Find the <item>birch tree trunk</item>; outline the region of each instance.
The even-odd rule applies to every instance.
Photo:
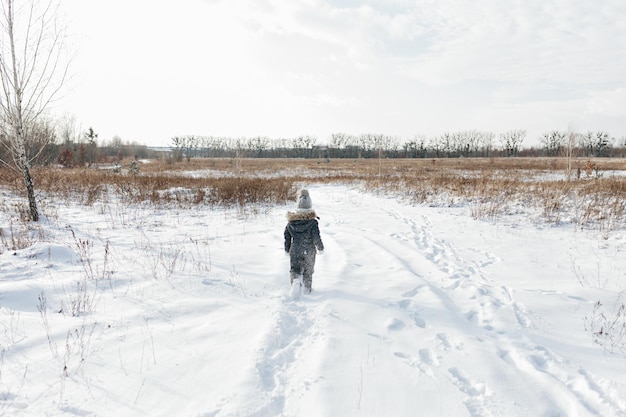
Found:
[[[19,154],[17,164],[23,176],[24,182],[26,188],[29,211],[28,209],[30,219],[35,222],[39,221],[39,213],[35,195],[34,181],[31,175],[29,163],[25,150],[23,132],[17,132],[17,138],[18,152]]]
[[[32,221],[39,221],[39,215],[35,193],[35,186],[31,171],[31,159],[34,155],[27,155],[27,146],[32,132],[50,103],[60,90],[65,81],[70,60],[63,64],[63,52],[64,29],[57,25],[57,2],[36,0],[18,1],[17,11],[14,0],[0,0],[1,14],[0,19],[0,81],[2,88],[0,99],[0,125],[12,161],[1,161],[6,165],[11,166],[20,172],[23,177],[29,206],[29,216]]]

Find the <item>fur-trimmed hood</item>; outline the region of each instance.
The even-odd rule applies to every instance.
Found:
[[[286,215],[288,221],[308,220],[312,220],[317,219],[316,212],[312,209],[300,209],[295,211],[288,211]]]
[[[288,211],[287,216],[288,222],[285,228],[284,236],[285,238],[285,251],[290,253],[292,258],[306,255],[314,262],[315,255],[316,251],[323,251],[324,247],[320,235],[318,224],[318,217],[313,209],[303,209],[301,208],[294,211]]]

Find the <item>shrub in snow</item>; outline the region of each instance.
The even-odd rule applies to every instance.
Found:
[[[614,309],[610,311],[599,301],[595,303],[591,316],[584,317],[585,329],[591,333],[593,342],[601,346],[606,350],[612,353],[617,350],[626,354],[626,305],[618,299]]]
[[[133,159],[128,169],[129,174],[133,175],[137,175],[139,173],[140,169],[139,163],[138,163],[136,159]]]

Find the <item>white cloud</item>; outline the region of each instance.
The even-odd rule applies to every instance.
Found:
[[[336,131],[362,132],[367,131],[405,135],[465,128],[500,129],[566,124],[570,120],[584,119],[584,124],[605,123],[626,134],[626,123],[623,119],[626,76],[626,7],[621,0],[604,0],[599,3],[558,0],[513,0],[508,2],[449,0],[365,0],[192,0],[174,5],[166,0],[146,0],[95,2],[64,0],[78,20],[74,26],[86,39],[77,68],[77,85],[65,104],[87,125],[93,125],[106,138],[118,133],[122,138],[167,143],[172,134],[200,134],[292,136],[298,134],[324,135]]]
[[[622,118],[626,118],[626,88],[620,88],[610,91],[594,92],[588,100],[587,110],[587,114],[591,116],[596,115],[602,115],[610,117]]]
[[[423,24],[428,26],[432,42],[426,53],[416,55],[404,63],[405,69],[421,82],[437,84],[451,84],[465,80],[480,79],[511,82],[565,81],[577,84],[596,82],[599,77],[623,81],[623,69],[626,65],[626,57],[620,52],[626,46],[625,25],[609,15],[624,12],[621,3],[606,2],[605,8],[591,3],[582,3],[574,5],[570,2],[551,1],[543,2],[457,2],[444,0],[432,5],[423,19]]]

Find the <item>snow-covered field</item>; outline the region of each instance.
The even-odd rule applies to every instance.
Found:
[[[388,197],[366,194],[351,186],[313,184],[310,189],[326,249],[317,261],[312,294],[293,302],[288,293],[288,259],[281,249],[287,206],[271,207],[257,215],[242,215],[235,210],[171,209],[120,206],[113,202],[88,207],[47,200],[40,228],[22,250],[10,251],[3,246],[0,260],[0,416],[191,416],[195,417],[254,416],[443,416],[502,417],[525,416],[626,416],[626,364],[623,303],[626,286],[626,240],[622,231],[613,231],[606,240],[599,232],[576,230],[574,226],[542,226],[518,216],[494,223],[472,220],[467,207],[443,208],[404,205]],[[10,241],[13,232],[6,214],[0,214],[3,240]],[[593,332],[604,332],[596,336],[603,346],[593,342]],[[613,318],[618,327],[607,328]]]

